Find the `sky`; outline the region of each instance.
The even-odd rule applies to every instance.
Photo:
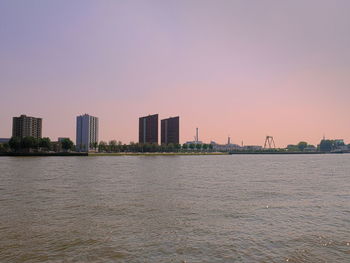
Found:
[[[12,117],[22,114],[43,118],[43,136],[55,141],[59,137],[69,137],[75,141],[76,116],[87,113],[100,118],[100,140],[108,141],[114,139],[127,143],[138,140],[138,117],[158,113],[161,119],[173,116],[180,116],[180,139],[182,143],[193,139],[198,126],[200,141],[226,143],[229,135],[233,143],[249,145],[263,145],[266,135],[273,136],[277,146],[281,147],[301,141],[317,144],[323,138],[341,138],[350,144],[350,15],[350,1],[346,0],[234,0],[149,0],[145,1],[89,0],[0,0],[0,137],[11,137]]]

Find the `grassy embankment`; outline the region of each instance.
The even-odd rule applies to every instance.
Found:
[[[179,152],[159,153],[158,152],[152,153],[129,153],[121,152],[119,153],[89,153],[89,156],[184,156],[203,155],[228,155],[228,153],[208,152]]]
[[[239,154],[261,154],[268,155],[272,154],[279,155],[279,154],[286,155],[295,155],[300,154],[305,155],[322,154],[326,154],[326,152],[308,152],[294,151],[296,152],[290,151],[236,151],[228,153],[232,155]]]

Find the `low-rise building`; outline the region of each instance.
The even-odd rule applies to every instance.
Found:
[[[309,152],[316,152],[317,150],[317,148],[316,147],[312,145],[308,145],[305,149],[304,147],[304,151]]]
[[[187,145],[196,144],[203,144],[203,142],[201,141],[188,141],[184,143]]]
[[[212,145],[214,151],[223,152],[227,152],[241,150],[241,147],[237,144],[230,144],[232,143],[224,144],[219,144],[213,141],[212,140],[210,144]]]

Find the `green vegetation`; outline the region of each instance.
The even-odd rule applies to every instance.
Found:
[[[49,151],[51,148],[51,140],[48,138],[39,138],[39,139],[32,137],[28,136],[28,137],[21,138],[17,137],[12,137],[8,143],[9,147],[12,151],[19,152],[23,152],[23,151],[27,152],[36,151]]]
[[[122,144],[121,141],[112,140],[107,143],[103,141],[91,145],[95,150],[97,155],[101,156],[106,155],[110,156],[129,155],[143,155],[147,156],[154,155],[193,155],[216,154],[226,154],[222,153],[213,152],[213,144],[167,144],[157,145],[159,144],[142,144],[138,143]],[[57,144],[57,142],[52,143],[49,138],[43,138],[37,139],[33,137],[26,137],[22,138],[16,137],[12,137],[8,143],[0,144],[0,153],[9,154],[23,154],[25,155],[47,153],[52,153],[52,150],[58,152],[62,150],[66,153],[76,150],[74,144],[70,139],[64,139]],[[306,153],[349,152],[350,148],[350,145],[345,145],[343,140],[322,140],[317,148],[314,146],[302,141],[295,145],[290,145],[286,148],[252,150],[244,149],[239,149],[229,152],[232,154],[281,154]]]
[[[21,149],[21,138],[17,137],[12,137],[9,142],[9,146],[11,150],[15,151],[19,151],[17,150]]]
[[[92,156],[190,156],[209,155],[227,155],[230,153],[214,152],[151,152],[153,153],[147,152],[149,153],[143,152],[145,153],[137,152],[121,152],[117,153],[90,153],[87,155]]]
[[[0,144],[0,152],[8,152],[10,147],[9,148],[9,144],[7,143],[3,143],[5,144]]]
[[[13,156],[34,157],[41,156],[45,157],[56,156],[88,156],[88,153],[72,152],[9,152],[1,153],[0,151],[0,156]]]
[[[309,145],[307,144],[309,143],[305,142],[301,141],[303,142],[299,142],[297,146],[300,151],[304,151],[304,149]]]
[[[74,144],[70,139],[66,138],[67,139],[63,139],[61,142],[62,148],[64,151],[74,150]]]
[[[156,144],[143,144],[131,142],[129,145],[123,144],[119,141],[119,142],[113,140],[108,143],[102,141],[98,144],[98,148],[99,152],[114,153],[165,153],[170,152],[174,153],[183,152],[205,152],[212,151],[212,145],[204,144],[192,144],[188,146],[187,144],[165,144],[160,145]]]
[[[290,152],[303,152],[308,151],[308,152],[312,151],[316,151],[316,147],[313,145],[311,145],[304,141],[302,141],[297,144],[298,145],[288,145],[287,147],[287,151]]]

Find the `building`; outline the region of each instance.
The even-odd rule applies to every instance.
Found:
[[[211,141],[212,148],[214,151],[223,152],[227,152],[241,150],[242,148],[238,145],[236,144],[232,144],[230,141],[230,139],[228,139],[228,143],[226,144],[219,144],[213,141]]]
[[[81,151],[86,152],[90,150],[94,149],[94,144],[99,142],[98,141],[98,137],[99,125],[98,118],[96,117],[91,116],[87,114],[83,114],[85,115],[77,116],[76,135],[76,143],[77,151]]]
[[[205,144],[201,141],[193,140],[195,141],[188,141],[183,144],[189,145],[194,144],[194,145],[199,144]]]
[[[62,142],[64,140],[70,140],[70,138],[68,137],[58,137],[58,142]]]
[[[29,136],[33,137],[38,139],[42,137],[42,119],[40,118],[31,117],[24,115],[19,116],[21,117],[13,117],[13,121],[12,136],[15,137],[19,137],[21,138]]]
[[[151,115],[139,118],[139,143],[145,144],[146,143],[154,144],[158,144],[158,114],[153,114],[155,115]]]
[[[308,146],[304,148],[304,151],[309,152],[316,152],[317,150],[317,148],[313,145],[306,145]]]
[[[175,144],[179,144],[179,117],[177,116],[178,117],[173,117],[166,119],[161,120],[161,144],[171,144],[169,143]]]

